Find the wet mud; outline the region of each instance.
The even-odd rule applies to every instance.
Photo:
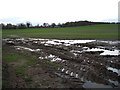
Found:
[[[45,82],[44,84],[46,85],[42,86],[42,84],[40,84],[35,87],[39,88],[43,87],[44,88],[120,88],[120,49],[119,45],[120,41],[113,41],[93,40],[67,40],[47,39],[43,39],[27,38],[13,39],[5,38],[7,39],[3,39],[3,47],[7,46],[8,47],[13,49],[21,53],[23,52],[23,55],[29,53],[37,58],[36,61],[36,66],[27,68],[27,75],[33,78],[31,83],[39,82],[41,79],[42,81],[41,82]],[[42,65],[41,61],[47,61],[55,64],[59,64],[60,66],[61,67],[50,68],[43,65]],[[24,83],[24,87],[28,87],[25,85]],[[22,51],[27,51],[25,52]]]

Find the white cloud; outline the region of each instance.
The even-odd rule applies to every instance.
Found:
[[[57,23],[59,22],[74,21],[84,20],[99,21],[111,19],[116,19],[118,16],[118,1],[120,0],[1,0],[0,11],[1,11],[0,18],[0,19],[15,18],[18,20],[10,20],[10,22],[12,22],[16,23],[20,21],[30,21],[36,23],[41,23],[46,22],[50,23],[54,22]],[[18,18],[18,19],[16,18],[17,16]]]

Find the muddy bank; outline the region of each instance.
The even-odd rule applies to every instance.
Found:
[[[120,41],[112,41],[92,40],[66,40],[46,39],[39,39],[29,38],[25,39],[23,38],[17,39],[13,39],[5,38],[7,39],[3,39],[3,46],[6,50],[5,46],[9,47],[8,50],[12,48],[14,50],[18,52],[19,54],[29,56],[34,56],[36,59],[36,64],[34,67],[32,66],[27,67],[26,71],[26,75],[30,77],[31,77],[32,82],[31,80],[30,84],[36,83],[35,87],[39,88],[43,87],[44,88],[96,88],[100,86],[99,88],[116,88],[120,87],[120,59],[119,61],[120,55],[120,48],[118,45]],[[53,69],[53,67],[49,67],[49,65],[55,66]],[[23,84],[26,86],[28,83]],[[56,66],[57,63],[60,66]],[[42,63],[44,62],[45,64]]]

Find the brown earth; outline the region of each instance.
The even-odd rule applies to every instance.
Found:
[[[118,84],[120,83],[120,76],[117,75],[117,73],[110,71],[112,70],[107,70],[106,67],[112,67],[118,69],[120,69],[120,59],[119,61],[120,56],[108,56],[110,55],[104,56],[100,56],[99,54],[103,52],[89,52],[77,53],[77,56],[70,52],[72,50],[82,50],[82,47],[87,47],[93,48],[99,46],[103,46],[109,48],[110,50],[113,46],[108,44],[98,43],[76,44],[69,46],[60,45],[45,46],[44,44],[38,43],[33,43],[36,41],[22,41],[20,40],[18,41],[14,39],[13,38],[12,43],[7,42],[10,40],[3,41],[3,53],[7,52],[8,50],[11,51],[15,51],[17,54],[29,57],[34,57],[35,59],[35,63],[37,63],[33,66],[27,66],[25,69],[25,73],[26,74],[22,75],[16,72],[13,68],[17,66],[21,66],[21,65],[26,63],[28,61],[24,60],[20,60],[16,62],[7,62],[3,60],[3,82],[9,83],[7,87],[16,88],[83,88],[83,86],[86,81],[91,81],[100,84],[108,85],[114,87],[118,87],[119,85],[115,85],[115,84],[108,81],[109,79],[115,81],[119,82]],[[44,59],[39,59],[39,57],[43,57],[51,55],[50,54],[54,55],[63,60],[65,60],[65,62],[51,62],[50,61],[50,58]],[[14,46],[22,46],[34,49],[40,49],[40,51],[34,52],[21,50],[17,50]],[[28,81],[26,81],[25,77],[29,77]],[[45,59],[46,61],[47,59],[48,63],[44,62]],[[73,71],[74,75],[70,75]],[[59,64],[61,66],[55,66]],[[68,73],[65,72],[68,70]],[[81,47],[77,47],[80,45]],[[50,63],[50,65],[49,66],[49,61]],[[113,61],[112,63],[110,62]],[[77,76],[78,73],[78,78]]]

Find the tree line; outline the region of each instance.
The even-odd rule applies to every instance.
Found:
[[[10,23],[6,25],[2,23],[2,29],[20,29],[33,28],[52,28],[65,27],[71,27],[80,26],[84,26],[98,24],[117,24],[119,23],[111,22],[113,23],[107,22],[98,22],[84,21],[77,21],[73,22],[69,22],[63,23],[62,24],[60,23],[58,24],[52,23],[53,24],[43,23],[43,25],[40,25],[38,24],[34,26],[31,24],[33,23],[27,22],[24,24],[25,23],[20,23],[16,25],[14,25]]]

